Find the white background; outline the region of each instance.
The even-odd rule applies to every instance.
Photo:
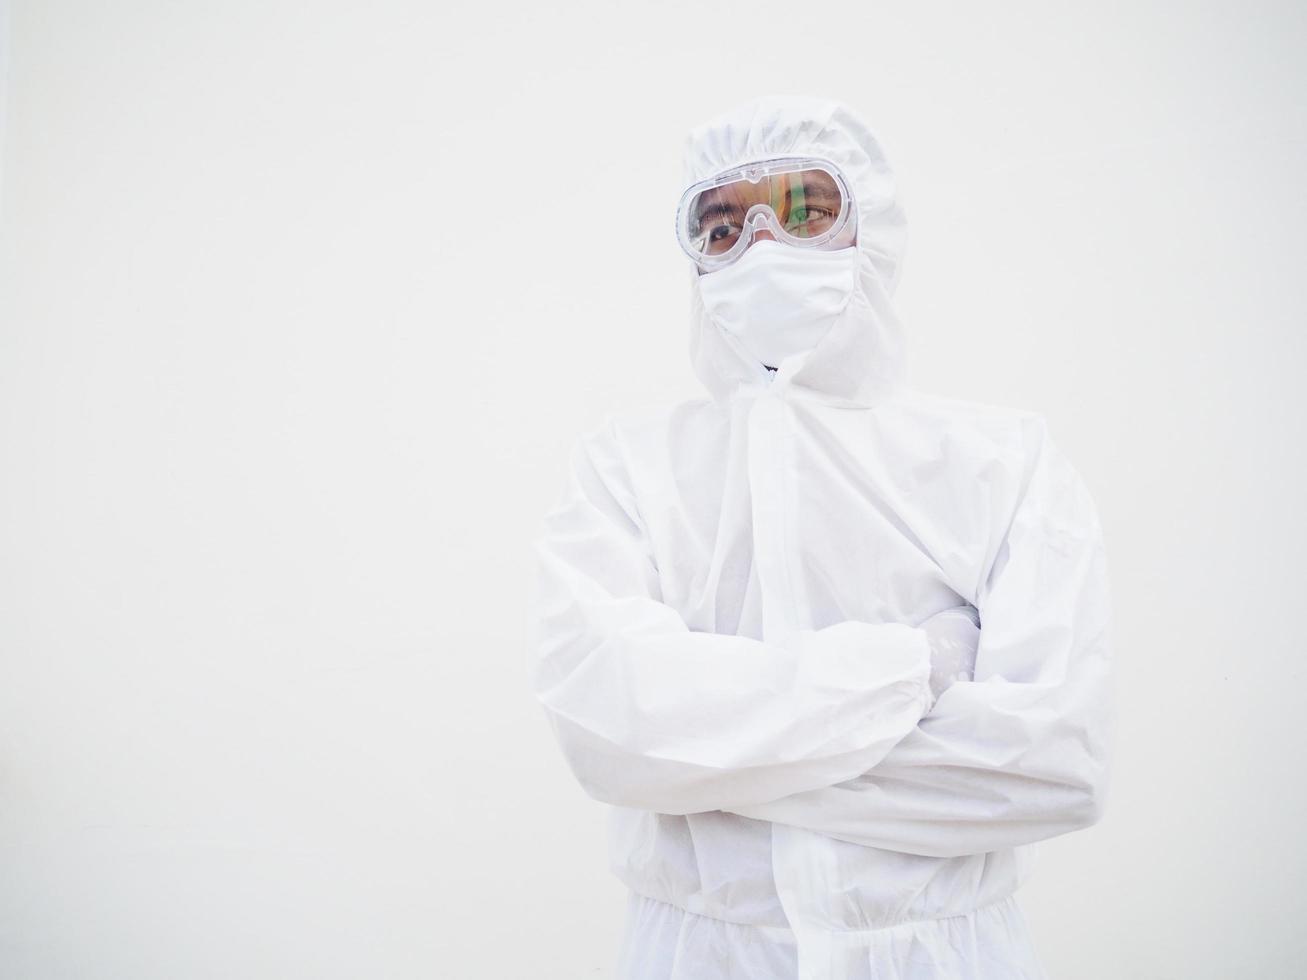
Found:
[[[615,954],[624,893],[605,867],[602,808],[576,787],[526,686],[524,633],[530,536],[560,489],[567,446],[608,412],[701,394],[689,366],[686,270],[671,233],[684,131],[705,117],[762,92],[806,92],[845,99],[877,129],[900,176],[912,239],[897,302],[911,333],[914,381],[928,391],[1041,411],[1099,501],[1111,561],[1119,692],[1118,764],[1103,823],[1044,845],[1035,879],[1021,893],[1044,960],[1055,978],[1288,977],[1307,958],[1302,621],[1307,263],[1307,9],[1297,2],[942,5],[938,3],[504,4],[17,0],[10,13],[0,241],[0,975],[7,979],[606,977]]]

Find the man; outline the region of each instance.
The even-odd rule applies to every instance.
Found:
[[[1103,810],[1111,728],[1108,588],[1102,534],[1092,497],[1038,414],[934,397],[909,389],[904,378],[902,329],[890,303],[904,254],[905,227],[892,176],[875,136],[842,103],[765,97],[699,126],[689,135],[677,237],[693,263],[691,359],[710,397],[610,420],[577,442],[566,497],[548,516],[539,540],[531,682],[576,779],[609,810],[610,867],[631,891],[618,975],[642,980],[744,978],[1043,977],[1015,892],[1028,874],[1034,842],[1094,824]]]

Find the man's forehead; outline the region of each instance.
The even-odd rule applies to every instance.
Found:
[[[775,190],[800,191],[804,196],[814,198],[839,198],[839,189],[831,176],[821,171],[803,172],[801,181],[795,175],[785,175],[759,180],[756,184],[745,180],[734,181],[705,191],[698,198],[699,203],[711,203],[726,200],[737,200],[747,198],[761,198],[770,196]]]

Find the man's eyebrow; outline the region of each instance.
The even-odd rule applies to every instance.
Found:
[[[805,181],[802,186],[803,193],[805,197],[837,198],[839,195],[838,189],[824,182],[815,182]]]
[[[738,210],[738,205],[734,205],[725,201],[718,200],[706,202],[700,207],[696,208],[695,220],[701,222],[703,219],[711,215],[727,213],[733,210]]]

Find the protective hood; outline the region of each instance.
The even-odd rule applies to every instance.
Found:
[[[808,353],[786,365],[775,377],[708,316],[700,296],[697,271],[691,266],[691,355],[696,373],[715,399],[728,399],[737,392],[771,386],[855,405],[871,405],[901,383],[905,375],[905,346],[902,328],[891,302],[906,248],[906,223],[893,176],[876,136],[848,107],[837,101],[803,97],[770,96],[756,99],[696,126],[687,136],[684,153],[684,186],[748,161],[778,156],[798,155],[823,157],[838,165],[850,182],[858,211],[858,273],[854,296],[834,325]]]

